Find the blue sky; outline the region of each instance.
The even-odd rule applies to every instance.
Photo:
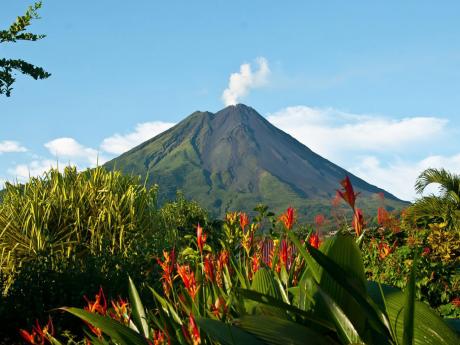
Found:
[[[460,2],[404,1],[369,2],[365,1],[164,1],[69,1],[47,0],[40,12],[42,17],[31,26],[31,32],[48,34],[43,41],[4,45],[0,47],[0,56],[20,57],[43,67],[54,75],[46,81],[36,81],[18,76],[12,98],[0,97],[0,180],[26,179],[29,174],[39,174],[51,164],[72,162],[82,168],[110,158],[176,123],[195,110],[216,111],[224,107],[223,92],[228,88],[231,100],[252,106],[272,122],[320,154],[371,182],[405,199],[415,198],[412,186],[418,173],[427,166],[442,167],[460,173],[460,38]],[[3,0],[0,6],[0,28],[6,28],[32,2],[20,0]]]

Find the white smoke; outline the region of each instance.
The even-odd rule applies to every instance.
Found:
[[[268,78],[270,71],[267,60],[263,57],[256,58],[257,69],[253,72],[249,63],[245,63],[240,66],[240,71],[230,75],[228,88],[223,91],[222,98],[225,106],[238,104],[239,99],[247,95],[251,89],[257,88],[266,85],[268,82]]]

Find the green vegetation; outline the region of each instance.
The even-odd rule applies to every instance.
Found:
[[[4,94],[6,97],[10,97],[13,89],[12,86],[16,80],[14,76],[14,71],[17,71],[25,75],[27,75],[35,79],[45,79],[52,75],[43,69],[20,59],[12,59],[0,58],[0,95]],[[29,7],[23,16],[18,16],[15,22],[6,30],[0,30],[0,43],[13,43],[21,40],[28,41],[36,41],[42,39],[47,36],[34,34],[29,32],[25,32],[33,19],[39,19],[38,10],[42,7],[42,2],[38,1],[34,5]]]
[[[3,293],[0,313],[3,343],[16,344],[20,337],[30,344],[199,344],[269,344],[304,343],[306,338],[317,344],[458,344],[458,323],[460,306],[458,273],[460,250],[459,228],[434,216],[424,227],[407,216],[417,204],[400,214],[386,210],[383,198],[375,220],[367,217],[359,207],[359,198],[348,178],[342,181],[332,217],[316,216],[314,225],[304,225],[292,207],[277,217],[263,205],[256,206],[253,217],[243,212],[229,212],[223,221],[213,220],[199,204],[178,193],[173,201],[157,207],[157,187],[149,188],[138,178],[98,168],[79,173],[69,166],[62,173],[54,169],[24,185],[7,184],[0,209],[1,280]],[[336,234],[327,238],[322,235],[326,229],[336,230]],[[343,212],[344,204],[350,206],[351,212]],[[56,312],[58,306],[67,313]]]

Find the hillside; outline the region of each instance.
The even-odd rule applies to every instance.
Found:
[[[251,107],[240,104],[235,106],[229,106],[214,114],[209,112],[195,112],[170,129],[110,161],[105,166],[109,169],[119,169],[126,173],[139,174],[147,178],[148,184],[157,183],[160,187],[160,202],[174,198],[177,190],[183,191],[186,197],[195,199],[217,216],[221,216],[228,210],[250,210],[258,203],[265,203],[278,212],[290,205],[298,209],[300,215],[309,216],[319,212],[327,212],[340,180],[348,174],[356,190],[361,192],[361,203],[364,208],[375,208],[379,203],[375,193],[384,193],[388,208],[400,208],[407,204],[389,193],[359,178],[320,156],[292,137],[271,124]]]

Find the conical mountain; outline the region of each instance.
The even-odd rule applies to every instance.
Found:
[[[368,183],[318,155],[289,135],[274,126],[252,108],[239,104],[227,107],[216,113],[204,112],[195,112],[173,127],[136,147],[107,163],[105,167],[148,177],[148,183],[157,183],[160,187],[160,201],[174,199],[177,191],[181,190],[187,198],[191,198],[199,202],[216,216],[221,216],[226,212],[232,210],[250,210],[258,203],[266,204],[273,210],[279,212],[290,206],[296,207],[301,215],[309,215],[319,212],[330,206],[330,201],[343,178],[348,174],[354,186],[362,195],[361,199],[368,205],[376,204],[375,193],[384,193],[387,205],[398,208],[406,204],[392,195],[379,188]]]

